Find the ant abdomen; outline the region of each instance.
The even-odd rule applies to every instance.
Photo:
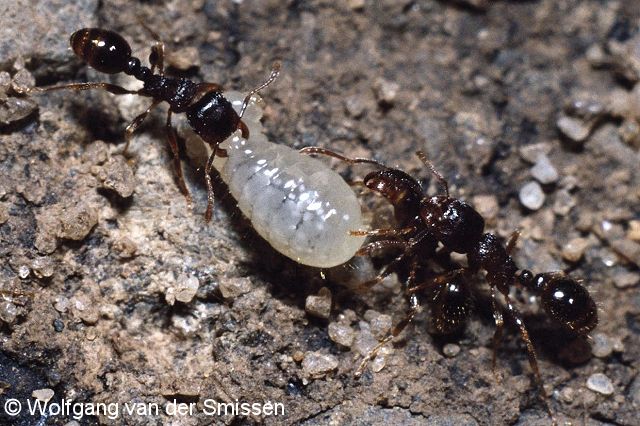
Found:
[[[127,41],[117,33],[109,30],[96,28],[83,28],[73,33],[70,38],[70,43],[75,54],[93,68],[101,72],[109,74],[113,74],[126,71],[129,67],[129,62],[131,58],[131,48]]]
[[[450,334],[460,330],[464,327],[473,308],[472,297],[472,292],[468,285],[464,280],[464,274],[453,274],[429,290],[426,295],[430,307],[431,317],[431,325],[435,332],[442,334]]]
[[[420,215],[437,240],[441,241],[446,248],[452,251],[460,253],[469,253],[474,247],[483,234],[484,228],[484,220],[480,214],[470,205],[458,199],[450,198],[446,196],[436,196],[429,198],[424,198],[421,204],[420,211]]]
[[[585,334],[594,329],[598,322],[596,305],[586,289],[576,281],[568,277],[556,274],[540,274],[534,278],[535,285],[540,291],[541,304],[548,315],[554,320],[560,323],[579,334]]]

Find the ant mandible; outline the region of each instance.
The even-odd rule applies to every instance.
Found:
[[[398,228],[351,231],[352,235],[367,235],[381,238],[363,246],[356,254],[369,255],[383,249],[399,249],[402,253],[387,264],[375,278],[362,284],[362,288],[369,288],[402,267],[408,267],[408,279],[403,283],[404,291],[409,300],[409,308],[405,317],[365,356],[356,372],[356,377],[362,374],[368,362],[376,356],[380,349],[403,331],[419,311],[418,292],[425,291],[431,312],[431,322],[437,333],[448,334],[463,327],[472,310],[472,276],[484,269],[491,292],[491,302],[496,328],[493,340],[493,367],[495,368],[497,350],[504,326],[502,310],[496,291],[500,292],[526,346],[530,365],[541,393],[546,410],[555,423],[542,382],[534,348],[521,315],[509,295],[512,286],[519,285],[539,297],[544,311],[555,322],[579,335],[585,335],[597,326],[597,308],[587,290],[575,280],[560,272],[551,272],[534,275],[531,271],[518,268],[510,254],[515,246],[519,233],[514,232],[505,247],[498,236],[484,232],[484,219],[474,208],[465,202],[450,196],[447,182],[422,152],[416,152],[419,158],[437,178],[444,190],[444,195],[426,196],[419,182],[403,171],[388,167],[374,160],[359,158],[352,159],[323,148],[310,147],[302,149],[303,153],[329,155],[351,164],[364,163],[373,164],[381,169],[367,174],[362,183],[368,188],[386,198],[393,207]],[[418,272],[430,258],[447,267],[448,271],[418,283]],[[451,252],[466,254],[468,267],[461,267],[447,260]],[[438,243],[443,245],[438,251]]]
[[[73,33],[70,38],[70,44],[75,54],[92,68],[107,74],[125,73],[143,82],[144,86],[139,90],[129,90],[113,84],[104,82],[74,83],[33,89],[29,92],[43,92],[66,89],[78,90],[101,89],[116,95],[131,94],[152,98],[152,104],[134,119],[125,129],[125,145],[123,153],[127,152],[133,134],[149,114],[151,110],[163,102],[167,102],[169,107],[165,126],[169,145],[173,155],[174,166],[180,189],[190,205],[191,197],[185,182],[180,162],[176,132],[171,121],[173,113],[185,113],[191,128],[213,149],[204,169],[207,189],[208,201],[205,217],[206,221],[210,221],[213,207],[213,188],[210,174],[214,156],[225,157],[227,153],[218,145],[239,129],[245,139],[249,137],[249,130],[241,119],[252,96],[273,82],[279,74],[280,63],[274,63],[269,78],[261,85],[251,90],[244,100],[239,115],[223,95],[221,86],[215,83],[204,82],[197,83],[185,78],[168,77],[164,75],[164,45],[157,34],[142,24],[156,41],[149,57],[151,68],[141,65],[141,61],[132,55],[131,47],[121,35],[113,31],[99,28],[84,28]]]

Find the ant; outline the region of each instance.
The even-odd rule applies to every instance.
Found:
[[[164,75],[164,44],[153,30],[141,23],[156,41],[149,56],[150,68],[142,65],[140,60],[132,55],[131,47],[121,35],[113,31],[99,28],[84,28],[74,32],[70,38],[70,44],[75,54],[92,68],[107,74],[125,73],[143,82],[144,86],[139,90],[129,90],[113,84],[104,82],[75,83],[31,89],[30,92],[43,92],[66,89],[78,90],[101,89],[116,95],[132,94],[152,98],[152,104],[134,119],[125,129],[125,146],[122,154],[126,154],[133,134],[152,110],[162,102],[167,102],[169,107],[165,126],[180,190],[191,205],[191,197],[183,176],[178,149],[177,136],[172,124],[172,114],[185,113],[190,126],[212,149],[204,170],[207,189],[208,202],[205,217],[207,223],[211,220],[213,205],[213,188],[210,174],[214,157],[226,157],[226,152],[218,146],[237,130],[241,130],[243,138],[249,138],[249,129],[241,120],[252,96],[269,85],[277,78],[280,68],[280,62],[274,62],[269,78],[259,86],[251,90],[244,100],[240,112],[236,112],[231,103],[223,95],[220,84],[205,82],[197,83],[185,78],[169,77]]]
[[[381,237],[365,245],[355,254],[372,256],[375,251],[392,248],[401,250],[401,254],[387,264],[375,278],[362,284],[362,288],[369,288],[400,268],[408,268],[408,277],[402,286],[410,304],[406,316],[365,356],[356,372],[356,378],[362,374],[368,362],[374,358],[382,347],[400,334],[419,312],[420,305],[417,293],[424,290],[431,312],[431,324],[440,334],[450,334],[464,326],[473,308],[472,276],[484,269],[491,292],[491,304],[496,325],[493,341],[493,369],[496,364],[496,354],[504,326],[503,314],[496,290],[503,295],[507,310],[513,319],[527,348],[528,358],[547,411],[555,423],[542,382],[535,351],[522,317],[515,306],[509,293],[513,285],[527,289],[540,298],[543,309],[553,321],[579,335],[587,335],[598,323],[596,305],[586,289],[575,280],[560,272],[551,272],[534,275],[530,270],[518,269],[511,255],[519,236],[517,231],[512,234],[505,246],[496,235],[484,232],[484,219],[470,204],[450,196],[447,182],[422,151],[416,154],[438,180],[443,189],[444,195],[427,196],[417,180],[401,170],[388,167],[374,160],[359,158],[352,159],[322,148],[310,147],[301,150],[305,153],[328,155],[351,164],[363,163],[374,164],[381,169],[367,173],[362,183],[368,188],[386,198],[393,207],[398,228],[351,231],[352,235]],[[452,251],[466,255],[468,264],[465,268],[448,261],[446,266],[449,270],[427,280],[419,280],[418,273],[431,258],[442,264]]]

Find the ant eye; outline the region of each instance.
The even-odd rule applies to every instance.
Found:
[[[542,295],[542,303],[545,310],[549,316],[580,334],[584,334],[592,330],[597,325],[597,310],[594,302],[585,288],[572,279],[562,278],[549,283]]]

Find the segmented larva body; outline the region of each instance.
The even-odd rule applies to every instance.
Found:
[[[353,191],[341,176],[320,160],[301,154],[287,146],[269,142],[264,134],[260,120],[263,111],[255,101],[250,103],[242,118],[251,133],[248,140],[242,138],[238,131],[220,146],[227,150],[228,158],[217,158],[214,165],[227,185],[231,194],[236,200],[240,209],[250,220],[255,230],[276,250],[299,263],[311,266],[327,268],[339,265],[349,260],[362,245],[364,238],[349,235],[349,231],[363,229],[360,205]],[[235,92],[229,92],[224,94],[238,111],[244,96]]]

